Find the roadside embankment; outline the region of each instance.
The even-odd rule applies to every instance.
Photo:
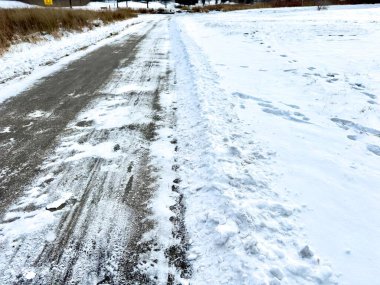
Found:
[[[30,9],[0,9],[0,54],[4,52],[11,44],[23,41],[38,41],[44,35],[49,34],[58,37],[62,31],[77,31],[86,28],[92,28],[97,25],[110,23],[115,21],[124,20],[129,18],[136,17],[137,13],[130,9],[124,9],[100,11],[80,10],[58,9],[50,9],[32,8]]]

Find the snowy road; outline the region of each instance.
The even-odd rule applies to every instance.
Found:
[[[9,99],[0,105],[0,284],[196,284],[335,285],[380,284],[377,277],[380,266],[380,167],[379,69],[380,5],[331,6],[327,11],[317,11],[315,7],[253,10],[222,13],[147,16],[40,44],[32,48],[42,54],[52,47],[57,47],[48,59],[59,61],[50,66],[42,56],[24,62],[18,58],[23,52],[29,59],[31,53],[21,44],[0,59],[0,100]],[[97,43],[87,48],[84,38]],[[65,49],[74,52],[65,58]],[[11,66],[12,61],[19,62],[21,66]]]
[[[180,259],[176,251],[161,246],[156,238],[143,236],[153,229],[157,231],[155,224],[150,218],[152,214],[148,204],[158,186],[156,181],[159,164],[151,165],[150,143],[155,139],[157,130],[167,121],[171,124],[170,117],[160,105],[160,96],[168,91],[170,78],[168,40],[168,18],[157,17],[147,22],[136,32],[107,45],[68,65],[64,69],[41,80],[28,90],[1,105],[0,116],[0,129],[7,130],[0,133],[0,149],[2,166],[1,181],[0,272],[0,283],[5,284],[30,282],[27,284],[96,284],[100,282],[122,284],[135,282],[147,284],[177,279],[175,270],[168,276],[169,268],[160,275],[162,267],[167,268],[170,257]],[[168,138],[168,143],[173,153],[175,147]],[[170,239],[172,223],[167,219],[169,231]],[[149,267],[149,276],[146,268],[139,269],[138,265]]]

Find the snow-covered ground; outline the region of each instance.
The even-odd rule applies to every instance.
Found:
[[[90,118],[100,130],[116,127],[120,124],[145,123],[147,110],[131,111],[134,106],[124,104],[131,93],[151,88],[150,80],[138,86],[138,79],[152,76],[157,81],[166,74],[170,85],[161,90],[160,101],[163,113],[172,113],[164,118],[157,130],[157,139],[148,146],[158,179],[158,189],[150,205],[157,223],[156,232],[150,232],[145,238],[155,237],[160,245],[171,245],[170,229],[173,203],[181,194],[186,207],[185,220],[190,246],[187,256],[193,268],[190,284],[345,284],[380,284],[377,277],[380,266],[380,53],[380,5],[359,5],[354,6],[331,7],[325,11],[317,11],[315,7],[273,9],[191,15],[173,15],[167,28],[162,22],[142,47],[149,52],[138,57],[136,64],[117,71],[107,87],[112,96],[112,101],[96,101],[68,126],[72,136],[54,151],[59,155],[65,146],[74,150],[74,161],[100,156],[118,163],[124,157],[116,157],[110,143],[98,144],[96,148],[74,144],[78,121]],[[0,60],[0,102],[31,86],[40,78],[62,68],[68,63],[101,46],[148,28],[144,23],[156,16],[146,16],[96,29],[82,34],[69,34],[62,39],[14,46]],[[22,224],[23,219],[15,220],[19,227],[12,227],[12,222],[4,223],[2,240],[16,240],[17,236],[32,233],[44,226],[44,221],[55,223],[51,213],[41,210],[41,216],[36,216],[36,224]],[[62,192],[43,198],[47,208],[58,208],[72,198]],[[141,268],[166,280],[165,270],[175,270],[166,266],[163,251],[156,252],[159,268]],[[154,61],[147,74],[138,69],[150,60]],[[29,116],[43,119],[47,114],[37,110]],[[34,279],[36,271],[25,271],[25,279]],[[174,177],[177,182],[179,195],[171,191]],[[102,168],[103,173],[111,173],[119,167]],[[27,195],[36,196],[33,186]],[[45,239],[50,242],[56,238],[52,234]],[[9,133],[11,129],[2,129],[0,133]],[[109,221],[113,218],[102,212]]]
[[[181,171],[186,184],[187,226],[192,242],[190,254],[194,267],[194,284],[350,284],[380,284],[377,277],[380,266],[380,114],[379,110],[380,82],[380,5],[332,7],[326,11],[318,12],[315,7],[308,8],[274,9],[177,17],[173,20],[172,36],[180,81],[178,85],[179,119],[180,148],[184,151]],[[307,245],[312,254],[304,250]]]

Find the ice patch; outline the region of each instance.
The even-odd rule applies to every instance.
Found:
[[[32,271],[29,271],[24,274],[25,279],[30,280],[34,279],[36,275],[36,273]]]
[[[77,161],[86,158],[95,158],[112,159],[117,157],[121,155],[120,153],[114,151],[115,142],[106,142],[100,143],[96,145],[92,145],[89,143],[80,144],[78,143],[74,143],[70,145],[66,148],[66,151],[75,153],[72,156],[66,159],[67,162],[72,161]]]
[[[46,118],[50,116],[52,114],[44,111],[38,110],[37,110],[33,112],[28,114],[27,116],[30,118],[42,118],[42,117]]]
[[[0,130],[0,134],[3,133],[10,133],[11,132],[10,129],[12,128],[8,127],[6,127]]]
[[[128,84],[129,85],[125,85],[119,86],[116,88],[112,90],[112,93],[117,95],[124,94],[132,92],[144,92],[153,91],[154,86],[153,83],[151,87],[146,85]]]
[[[64,193],[63,197],[62,198],[51,203],[46,206],[46,209],[50,211],[54,211],[59,210],[65,207],[67,203],[71,198],[72,200],[72,193]]]

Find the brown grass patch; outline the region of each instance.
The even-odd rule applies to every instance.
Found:
[[[18,40],[24,40],[28,38],[37,39],[38,35],[49,34],[57,36],[61,30],[70,31],[80,30],[86,27],[91,28],[95,25],[94,20],[100,20],[106,24],[115,21],[131,18],[136,16],[135,12],[129,9],[120,9],[113,11],[108,10],[104,11],[75,10],[65,9],[47,9],[33,8],[31,9],[0,9],[0,52],[5,50],[13,43]]]

